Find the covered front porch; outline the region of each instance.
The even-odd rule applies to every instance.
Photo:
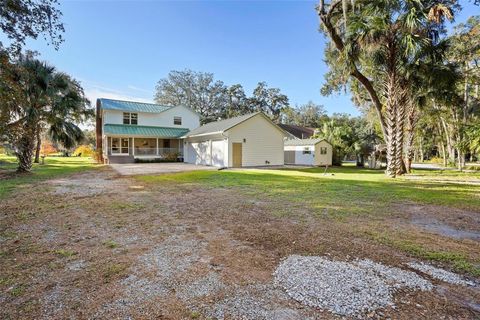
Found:
[[[173,161],[183,161],[183,139],[180,138],[187,133],[189,129],[181,128],[171,128],[133,125],[105,124],[104,129],[103,153],[107,163],[134,163],[136,159]]]
[[[122,157],[153,159],[161,159],[173,161],[179,161],[183,160],[183,143],[181,139],[150,137],[137,137],[107,136],[106,138],[107,154],[109,159],[116,157]],[[129,161],[120,161],[124,163]]]

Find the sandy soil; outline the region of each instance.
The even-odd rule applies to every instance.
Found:
[[[52,180],[31,188],[24,188],[0,204],[0,241],[1,249],[0,272],[0,319],[153,319],[225,318],[230,319],[332,319],[339,318],[328,312],[308,307],[291,299],[273,283],[272,273],[282,259],[291,254],[316,255],[343,260],[367,258],[380,263],[405,268],[405,264],[414,260],[406,254],[365,238],[353,228],[353,224],[368,224],[363,218],[352,221],[340,221],[326,217],[313,218],[308,208],[258,197],[250,199],[234,188],[212,188],[191,184],[179,186],[172,184],[144,185],[131,178],[117,176],[115,172],[107,169],[82,173],[69,178]],[[480,317],[480,293],[478,289],[452,285],[429,279],[437,288],[430,292],[401,291],[395,294],[395,306],[363,317],[405,319],[417,318],[434,319],[474,319]],[[440,208],[424,207],[420,210],[402,204],[392,209],[392,221],[402,228],[423,228],[411,218],[420,213],[458,230],[474,223],[471,232],[478,232],[478,216],[464,213],[438,214]],[[464,217],[465,224],[457,224],[454,215]],[[291,213],[288,217],[275,215],[275,211]]]

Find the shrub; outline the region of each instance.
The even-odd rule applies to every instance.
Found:
[[[103,155],[102,148],[97,148],[93,153],[92,158],[98,163],[103,163]]]
[[[88,157],[92,157],[94,154],[94,152],[90,146],[86,145],[79,145],[81,146],[77,147],[73,153],[74,156]]]
[[[169,161],[173,162],[177,161],[180,155],[180,153],[178,152],[168,152],[163,154],[163,158],[165,161]]]
[[[41,145],[40,154],[45,157],[51,154],[58,152],[54,146],[48,141],[43,141]]]

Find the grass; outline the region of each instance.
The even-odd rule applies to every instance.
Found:
[[[111,249],[114,249],[118,247],[119,246],[116,242],[112,240],[107,240],[109,241],[105,241],[104,244],[107,247]]]
[[[71,257],[77,254],[75,251],[64,249],[57,249],[59,250],[55,250],[52,252],[62,257],[67,258]]]
[[[451,264],[453,270],[470,274],[476,277],[480,277],[480,267],[477,263],[469,261],[469,259],[465,254],[457,252],[432,250],[424,247],[413,240],[407,240],[397,239],[385,233],[367,232],[366,234],[374,240],[381,243],[388,245],[406,252],[415,257],[422,258],[426,260]]]
[[[54,178],[73,173],[93,168],[95,165],[93,161],[89,158],[77,157],[46,157],[44,165],[34,164],[31,173],[23,174],[16,174],[15,171],[17,165],[15,157],[7,156],[3,154],[0,154],[0,180],[2,180],[0,187],[0,199],[6,196],[16,188],[20,186],[26,186],[36,182]]]
[[[359,169],[352,167],[330,168],[327,174],[323,175],[324,169],[318,168],[279,170],[213,171],[195,171],[176,174],[149,176],[139,176],[138,179],[148,183],[172,182],[177,183],[201,183],[211,187],[240,188],[251,196],[260,195],[276,199],[280,198],[317,208],[319,213],[327,212],[341,215],[379,213],[383,212],[390,204],[404,201],[449,206],[473,210],[480,210],[480,186],[450,183],[441,183],[426,180],[408,180],[404,178],[392,179],[385,177],[382,171],[363,169]]]

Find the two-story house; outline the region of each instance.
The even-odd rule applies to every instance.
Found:
[[[156,104],[116,100],[101,98],[96,102],[96,131],[97,147],[101,148],[105,163],[132,163],[137,158],[149,159],[176,156],[183,159],[184,146],[181,137],[185,136],[188,132],[200,126],[200,118],[196,112],[185,106],[168,107]]]

